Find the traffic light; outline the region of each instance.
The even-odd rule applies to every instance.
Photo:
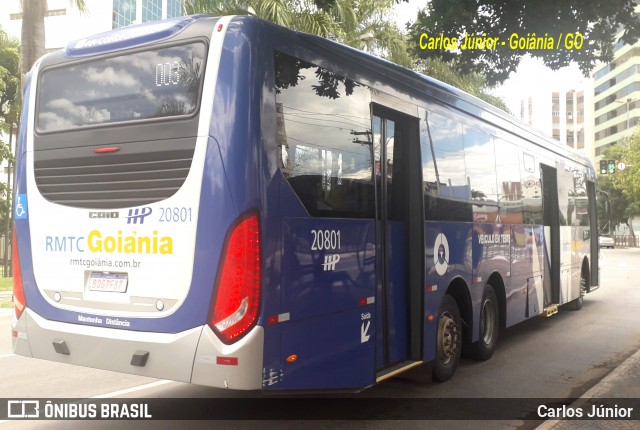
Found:
[[[604,160],[600,160],[600,173],[602,174],[606,174],[607,172],[607,161],[603,159]]]
[[[608,173],[612,174],[615,173],[616,166],[615,165],[615,160],[608,160],[608,166],[607,164],[608,172]]]

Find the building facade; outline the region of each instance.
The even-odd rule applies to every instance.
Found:
[[[632,133],[634,128],[640,123],[640,42],[633,45],[626,45],[619,43],[615,48],[614,59],[611,63],[599,66],[594,71],[593,75],[595,83],[594,94],[595,122],[595,152],[596,158],[601,158],[606,148],[616,144]]]
[[[180,16],[182,15],[182,0],[113,0],[113,11],[112,28],[116,28],[138,23],[153,21]]]
[[[520,99],[519,119],[546,134],[552,137],[560,143],[582,152],[594,161],[593,118],[593,85],[591,80],[585,80],[571,89],[543,90],[524,97]]]
[[[88,12],[82,15],[69,0],[47,0],[48,9],[45,18],[45,31],[46,49],[50,52],[64,48],[69,41],[128,25],[158,20],[182,15],[182,0],[85,0]],[[0,25],[12,37],[20,38],[22,23],[22,9],[20,0],[2,0],[0,8]]]

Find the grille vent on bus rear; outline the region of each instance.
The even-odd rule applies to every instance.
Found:
[[[170,142],[153,142],[152,146],[147,143],[122,145],[122,150],[112,154],[95,154],[92,147],[35,151],[35,180],[41,194],[49,201],[67,206],[83,208],[113,209],[145,205],[163,200],[175,194],[185,181],[191,165],[196,139],[175,139]]]

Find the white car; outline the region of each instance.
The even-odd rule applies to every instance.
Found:
[[[604,234],[599,236],[599,244],[600,248],[615,248],[615,242],[613,238],[609,235]]]

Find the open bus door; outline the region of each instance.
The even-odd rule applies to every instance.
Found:
[[[557,162],[555,167],[541,164],[543,195],[543,219],[545,239],[544,278],[544,309],[543,313],[548,316],[557,312],[559,305],[571,302],[577,299],[581,300],[582,278],[586,278],[592,275],[583,273],[583,255],[594,255],[594,242],[591,236],[594,228],[593,218],[580,219],[576,204],[576,180],[575,171],[570,167]],[[593,183],[586,182],[587,187],[582,192],[586,192],[587,199],[592,198],[595,190]],[[597,265],[597,251],[596,258],[590,260]],[[583,206],[582,211],[588,211],[587,207]]]
[[[546,314],[550,315],[557,312],[557,305],[559,302],[560,290],[561,272],[560,215],[558,193],[558,174],[556,168],[547,165],[541,164],[542,183],[543,191],[543,218],[545,243],[544,262],[544,297],[543,304]]]

